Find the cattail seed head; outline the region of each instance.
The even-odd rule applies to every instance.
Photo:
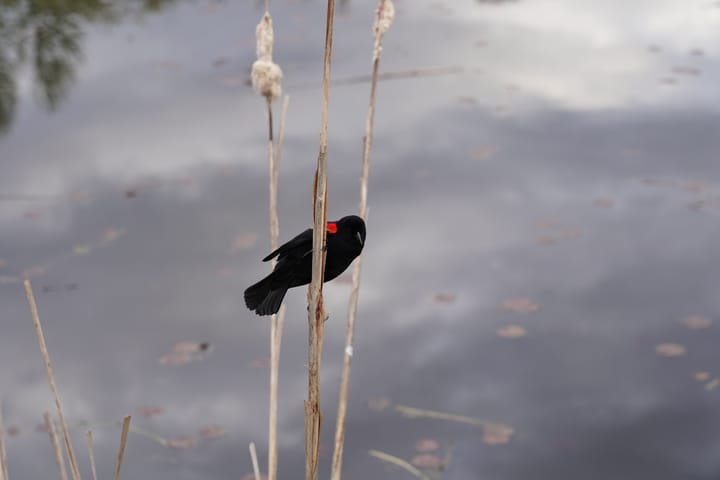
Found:
[[[272,54],[274,35],[272,23],[272,19],[269,13],[266,12],[256,27],[256,51],[258,60],[272,60]]]
[[[395,9],[391,0],[380,0],[376,13],[373,29],[375,35],[383,35],[390,29],[395,17]]]
[[[271,16],[267,11],[261,19],[256,28],[256,51],[258,60],[253,63],[251,75],[252,85],[259,94],[273,101],[281,95],[281,84],[282,72],[279,66],[272,61],[272,55],[274,36]]]
[[[258,93],[272,101],[280,97],[282,91],[280,81],[282,77],[282,72],[279,66],[270,60],[261,59],[254,62],[252,68],[251,77],[253,86]]]
[[[382,36],[388,31],[392,24],[395,16],[395,9],[392,0],[380,0],[375,14],[375,20],[373,26],[374,37],[373,60],[378,59],[382,50]]]

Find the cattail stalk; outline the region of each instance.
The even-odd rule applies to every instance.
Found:
[[[91,469],[92,479],[97,480],[97,475],[95,458],[92,431],[88,430],[86,433],[86,442],[88,450],[89,458]]]
[[[5,436],[4,427],[2,413],[2,401],[0,401],[0,480],[9,480],[7,464],[7,459],[6,450],[4,442],[4,434]]]
[[[331,480],[341,480],[342,462],[347,411],[348,394],[354,344],[354,335],[360,284],[361,263],[362,257],[358,257],[354,263],[352,274],[352,286],[347,319],[344,353],[335,433],[334,446],[331,474]],[[394,18],[394,7],[391,0],[380,0],[376,12],[373,29],[374,33],[374,42],[372,66],[372,79],[363,146],[359,214],[366,222],[368,214],[367,200],[370,154],[372,145],[377,82],[378,82],[380,56],[382,49],[382,40],[384,35],[390,27]]]
[[[58,470],[59,480],[68,480],[64,458],[60,445],[53,421],[50,416],[49,412],[45,412],[43,416],[48,434],[51,442]]]
[[[126,446],[128,434],[130,427],[131,417],[132,416],[128,415],[123,418],[122,426],[120,443],[116,460],[116,464],[114,476],[114,480],[120,480],[120,474]]]
[[[56,384],[50,359],[42,329],[36,304],[30,280],[26,279],[24,283],[25,292],[32,318],[41,353],[46,369],[50,386],[55,400],[66,449],[70,463],[73,480],[79,480],[81,479],[74,452],[70,438],[58,389]]]
[[[319,152],[314,180],[313,215],[313,241],[312,278],[309,289],[308,330],[308,398],[305,403],[306,467],[306,480],[316,480],[318,475],[321,418],[320,407],[320,364],[322,351],[324,312],[322,297],[322,291],[325,257],[324,247],[326,239],[327,207],[327,140],[330,74],[334,12],[334,0],[328,0],[327,5],[325,46],[323,68],[323,88]]]
[[[280,155],[280,144],[275,152],[272,102],[280,96],[282,72],[280,68],[272,59],[274,36],[271,16],[269,12],[269,0],[265,0],[265,12],[256,28],[256,40],[257,60],[252,67],[252,83],[258,93],[266,99],[268,126],[268,141],[267,152],[269,175],[269,210],[270,242],[271,252],[278,247],[279,225],[277,210],[277,186]],[[268,480],[276,480],[278,459],[277,448],[277,401],[279,358],[285,309],[281,308],[280,313],[271,316],[271,356],[268,443]],[[284,101],[280,127],[281,143],[287,111],[288,97]],[[270,268],[274,268],[276,260],[273,260]]]

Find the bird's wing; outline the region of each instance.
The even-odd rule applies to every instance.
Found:
[[[301,233],[278,248],[263,259],[263,262],[269,261],[277,256],[279,260],[289,255],[293,255],[303,257],[312,252],[312,229],[310,228]]]

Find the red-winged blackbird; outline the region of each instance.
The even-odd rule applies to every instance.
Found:
[[[265,257],[262,261],[267,262],[277,256],[278,260],[276,266],[268,276],[245,290],[244,297],[247,307],[260,315],[269,315],[277,313],[288,289],[310,283],[312,272],[313,229],[307,229]],[[332,280],[341,274],[361,252],[365,242],[366,232],[365,223],[360,217],[352,215],[327,224],[326,257],[324,276],[324,282]]]

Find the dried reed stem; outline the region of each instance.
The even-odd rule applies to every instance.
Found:
[[[49,383],[55,400],[66,449],[70,463],[73,480],[81,480],[80,474],[71,442],[58,389],[55,380],[54,375],[40,321],[30,281],[27,278],[24,282],[24,287],[40,349],[46,367]]]
[[[466,416],[447,413],[445,412],[421,409],[402,405],[396,405],[395,409],[402,414],[410,418],[415,418],[420,417],[438,419],[463,423],[475,426],[483,426],[493,425],[493,422],[489,422],[478,418]]]
[[[269,415],[268,458],[268,480],[276,480],[277,476],[278,453],[277,444],[277,422],[278,402],[279,360],[283,327],[285,314],[285,306],[282,305],[279,313],[271,317],[271,352],[270,385]]]
[[[2,414],[2,401],[0,401],[0,480],[8,480],[9,478],[8,474],[6,450],[4,442],[4,426]]]
[[[418,469],[408,462],[400,458],[386,453],[378,450],[371,449],[369,452],[370,455],[379,459],[397,466],[403,469],[412,474],[418,478],[422,480],[432,480],[431,478]]]
[[[269,12],[269,0],[265,0],[265,12],[260,22],[256,27],[257,55],[258,60],[253,64],[251,76],[252,82],[258,93],[266,99],[268,126],[268,143],[267,152],[269,175],[269,218],[271,251],[277,248],[279,229],[279,222],[277,212],[277,191],[278,169],[280,154],[279,144],[277,158],[274,152],[274,135],[272,103],[280,94],[281,90],[280,81],[282,73],[278,65],[272,61],[272,52],[274,40],[274,35],[271,16]],[[279,359],[284,311],[282,307],[278,315],[271,315],[271,360],[268,439],[268,474],[270,480],[276,480],[277,474],[277,398]],[[281,137],[284,132],[288,100],[286,96],[284,103],[281,121]],[[271,264],[271,268],[275,267],[275,259]]]
[[[276,480],[278,459],[277,440],[278,384],[279,376],[279,360],[285,312],[285,308],[283,304],[278,314],[272,315],[271,320],[271,358],[270,381],[269,418],[268,449],[268,480]],[[270,248],[272,252],[278,247],[279,227],[279,221],[277,211],[277,188],[280,156],[286,120],[289,97],[285,95],[282,111],[277,149],[273,153],[273,144],[272,123],[270,123],[268,150],[269,182]],[[276,259],[272,259],[271,270],[275,267]],[[268,101],[268,113],[272,110],[270,101]]]
[[[53,420],[50,417],[49,412],[45,412],[43,416],[45,424],[51,443],[55,457],[57,468],[58,466],[59,478],[61,480],[68,480],[64,459],[58,439]]]
[[[119,480],[125,450],[129,431],[130,427],[131,417],[132,416],[128,415],[123,418],[121,436],[119,448],[117,456],[114,476],[114,480]]]
[[[95,460],[93,440],[92,431],[88,430],[86,433],[86,442],[88,450],[92,476],[92,480],[97,480],[96,464]]]
[[[342,372],[339,396],[331,474],[331,480],[341,480],[342,465],[349,385],[354,345],[354,335],[360,284],[361,263],[362,257],[359,257],[354,263],[352,274],[352,287],[348,310]],[[390,24],[382,28],[378,26],[384,18],[386,9],[391,9],[390,15],[394,17],[394,11],[391,0],[380,0],[376,11],[374,49],[372,67],[372,78],[369,105],[366,120],[363,148],[359,210],[360,216],[367,221],[368,210],[367,203],[370,152],[372,145],[377,84],[378,80],[380,55],[382,48],[382,38]]]
[[[309,289],[308,330],[308,398],[305,403],[305,420],[306,480],[316,480],[318,475],[321,418],[320,407],[320,364],[322,352],[324,313],[322,297],[322,289],[324,272],[327,213],[327,140],[329,96],[334,10],[334,0],[327,0],[326,32],[323,71],[323,95],[321,115],[320,146],[314,182],[313,213],[313,242],[312,279]]]
[[[252,463],[255,480],[261,480],[261,477],[257,455],[255,443],[251,442],[249,445],[249,449]]]

